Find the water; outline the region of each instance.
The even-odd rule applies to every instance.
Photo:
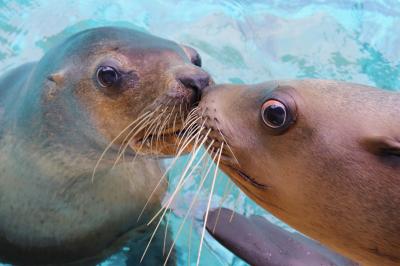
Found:
[[[137,1],[111,0],[107,1],[89,0],[82,1],[16,0],[0,0],[0,68],[1,72],[26,62],[39,59],[54,43],[76,32],[92,27],[110,25],[132,27],[147,31],[159,36],[195,47],[202,54],[204,68],[213,75],[217,83],[254,83],[272,79],[317,78],[343,80],[371,85],[390,90],[400,89],[400,48],[400,3],[395,0],[367,1],[312,1],[300,0],[294,1],[260,0],[210,1],[147,0]],[[191,253],[189,257],[188,240],[190,225],[185,226],[177,245],[178,265],[187,265],[189,260],[195,264],[201,221],[208,194],[205,190],[195,211],[188,220],[193,221]],[[245,264],[207,236],[202,255],[201,265],[241,265]],[[247,214],[256,213],[274,220],[235,188],[223,205]],[[170,223],[175,233],[187,208],[186,202],[193,196],[197,182],[186,185],[179,200],[173,207]],[[105,261],[102,265],[124,265],[125,249]],[[217,192],[213,199],[214,206],[218,206],[227,178],[220,173]],[[183,158],[170,174],[171,183],[176,182],[187,158]]]

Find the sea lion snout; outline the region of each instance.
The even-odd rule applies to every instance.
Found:
[[[203,91],[209,85],[212,80],[209,74],[200,68],[195,66],[191,67],[183,67],[179,68],[176,72],[176,78],[177,82],[183,85],[185,90],[185,94],[189,94],[191,103],[197,102],[199,101]]]

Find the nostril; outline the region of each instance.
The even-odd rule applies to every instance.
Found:
[[[185,87],[194,89],[199,92],[201,92],[204,88],[208,86],[210,81],[210,76],[206,73],[204,72],[200,72],[202,73],[197,73],[185,76],[179,77],[179,80]]]

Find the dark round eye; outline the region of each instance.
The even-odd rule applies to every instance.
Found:
[[[97,71],[97,79],[101,87],[110,87],[114,85],[119,81],[120,77],[120,73],[114,68],[110,66],[100,66]]]
[[[279,101],[274,99],[269,99],[271,100],[268,100],[263,104],[261,112],[263,121],[268,127],[275,128],[279,128],[285,125],[285,123],[287,119],[287,113],[285,105],[283,104]]]

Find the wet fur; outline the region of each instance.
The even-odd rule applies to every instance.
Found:
[[[300,231],[345,255],[366,265],[398,265],[400,261],[400,217],[399,213],[400,199],[400,165],[398,143],[400,135],[399,104],[400,94],[360,85],[341,82],[318,80],[306,80],[302,81],[277,81],[251,86],[221,85],[206,92],[200,105],[205,111],[208,126],[220,128],[240,163],[236,165],[231,158],[226,160],[225,164],[234,165],[258,182],[268,186],[266,190],[258,189],[238,176],[227,167],[222,167],[243,190],[259,204],[281,219]],[[287,132],[277,136],[270,135],[260,119],[260,107],[270,92],[286,86],[292,87],[289,93],[294,99],[297,105],[297,121]]]
[[[128,240],[147,239],[153,228],[144,226],[148,219],[158,210],[167,185],[164,179],[150,200],[140,223],[137,219],[150,195],[165,172],[157,158],[135,156],[134,147],[128,149],[123,160],[114,166],[121,143],[116,142],[103,157],[93,179],[93,170],[103,150],[117,134],[144,111],[150,111],[168,104],[185,104],[180,118],[191,109],[193,90],[185,87],[176,79],[176,75],[208,75],[193,63],[178,44],[151,35],[124,28],[99,28],[78,33],[52,49],[38,62],[27,64],[6,73],[0,80],[0,259],[19,265],[42,265],[46,264],[75,265],[92,265],[120,248]],[[123,91],[116,93],[103,90],[96,85],[94,74],[98,65],[106,57],[118,61],[127,72]],[[155,254],[147,254],[151,258],[160,257],[161,250],[156,244]],[[133,247],[136,253],[144,252],[143,242]],[[163,150],[153,150],[156,156],[173,155]],[[168,149],[175,151],[174,143],[168,143]],[[133,82],[133,71],[141,81]]]

